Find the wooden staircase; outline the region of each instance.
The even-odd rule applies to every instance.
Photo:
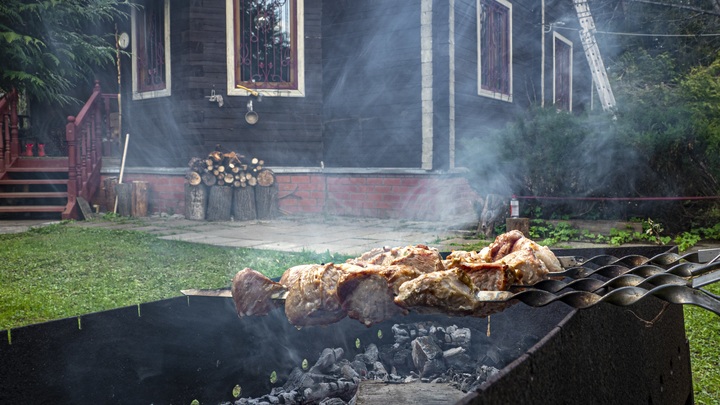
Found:
[[[68,157],[18,157],[10,167],[6,168],[5,173],[0,179],[0,219],[46,218],[51,219],[60,219],[68,203]]]
[[[78,197],[90,201],[99,189],[102,160],[102,139],[111,137],[111,113],[118,112],[117,94],[106,94],[101,92],[100,85],[96,82],[90,97],[76,116],[69,116],[66,126],[67,157],[38,157],[22,156],[18,134],[17,91],[13,90],[0,98],[0,219],[58,218],[65,219],[80,219]]]

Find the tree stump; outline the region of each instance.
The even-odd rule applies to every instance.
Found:
[[[149,183],[144,181],[132,181],[132,191],[131,214],[132,217],[146,217],[148,213],[148,201]]]
[[[261,186],[259,185],[255,187],[255,199],[257,215],[257,219],[272,219],[277,217],[279,211],[278,208],[278,186],[274,183],[269,186]]]
[[[257,219],[255,195],[255,187],[244,186],[246,187],[238,187],[234,189],[232,214],[235,220],[240,221],[245,221]]]
[[[115,189],[117,198],[117,213],[121,216],[130,216],[132,211],[132,184],[128,183],[120,183],[115,185]]]
[[[192,185],[185,183],[185,218],[191,220],[205,220],[208,201],[208,193],[207,188],[204,184]]]
[[[209,221],[228,221],[231,219],[232,211],[232,204],[233,190],[231,187],[217,186],[212,186],[210,189],[206,214],[206,219]]]

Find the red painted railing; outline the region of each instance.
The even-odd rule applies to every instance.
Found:
[[[68,152],[68,202],[62,215],[63,219],[77,219],[79,215],[77,198],[82,197],[89,202],[99,188],[102,159],[102,139],[109,136],[110,98],[116,98],[117,94],[102,94],[100,86],[96,80],[92,94],[76,116],[69,116],[66,128],[66,137]]]
[[[18,158],[19,150],[18,131],[19,123],[17,107],[18,95],[17,90],[13,89],[8,93],[3,96],[0,100],[0,127],[1,131],[0,138],[0,175]]]

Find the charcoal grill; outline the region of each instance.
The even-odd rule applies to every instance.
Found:
[[[180,297],[10,330],[0,344],[0,403],[107,404],[189,404],[196,398],[203,405],[232,401],[232,388],[240,384],[243,396],[261,396],[273,387],[272,373],[281,381],[302,359],[315,359],[325,347],[339,347],[351,355],[358,352],[357,342],[382,344],[379,329],[386,336],[394,323],[441,319],[447,321],[449,317],[411,315],[367,328],[353,320],[347,319],[329,326],[297,329],[288,323],[281,311],[260,318],[238,319],[231,300],[206,297]],[[628,306],[597,304],[587,309],[577,310],[562,302],[552,302],[538,308],[520,304],[492,316],[492,329],[506,338],[524,342],[528,333],[536,337],[518,358],[511,359],[477,391],[466,395],[459,404],[532,403],[608,403],[689,404],[693,402],[688,342],[685,336],[682,307],[651,296]],[[626,249],[556,251],[557,255],[590,257],[606,254],[618,257],[634,254],[650,257],[669,251],[664,246]],[[487,319],[469,318],[449,318],[455,324],[483,331],[487,326]],[[507,334],[514,330],[523,330],[521,334]]]

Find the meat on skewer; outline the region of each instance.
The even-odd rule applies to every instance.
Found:
[[[247,316],[259,316],[266,315],[275,308],[281,307],[283,302],[271,299],[273,295],[282,294],[286,289],[282,284],[277,283],[260,273],[250,268],[245,268],[237,273],[233,278],[231,290],[237,313],[240,317]]]
[[[546,277],[549,272],[562,270],[557,259],[551,251],[526,238],[519,231],[511,231],[498,237],[491,245],[479,252],[454,251],[444,261],[437,250],[423,245],[374,249],[343,264],[303,265],[289,268],[277,283],[256,272],[245,269],[234,278],[232,291],[239,316],[264,314],[281,305],[284,297],[285,312],[291,324],[298,326],[322,325],[335,322],[347,315],[368,326],[402,314],[407,314],[409,310],[457,315],[485,316],[502,310],[512,304],[480,301],[477,297],[479,291],[506,291],[514,284],[531,285]]]

